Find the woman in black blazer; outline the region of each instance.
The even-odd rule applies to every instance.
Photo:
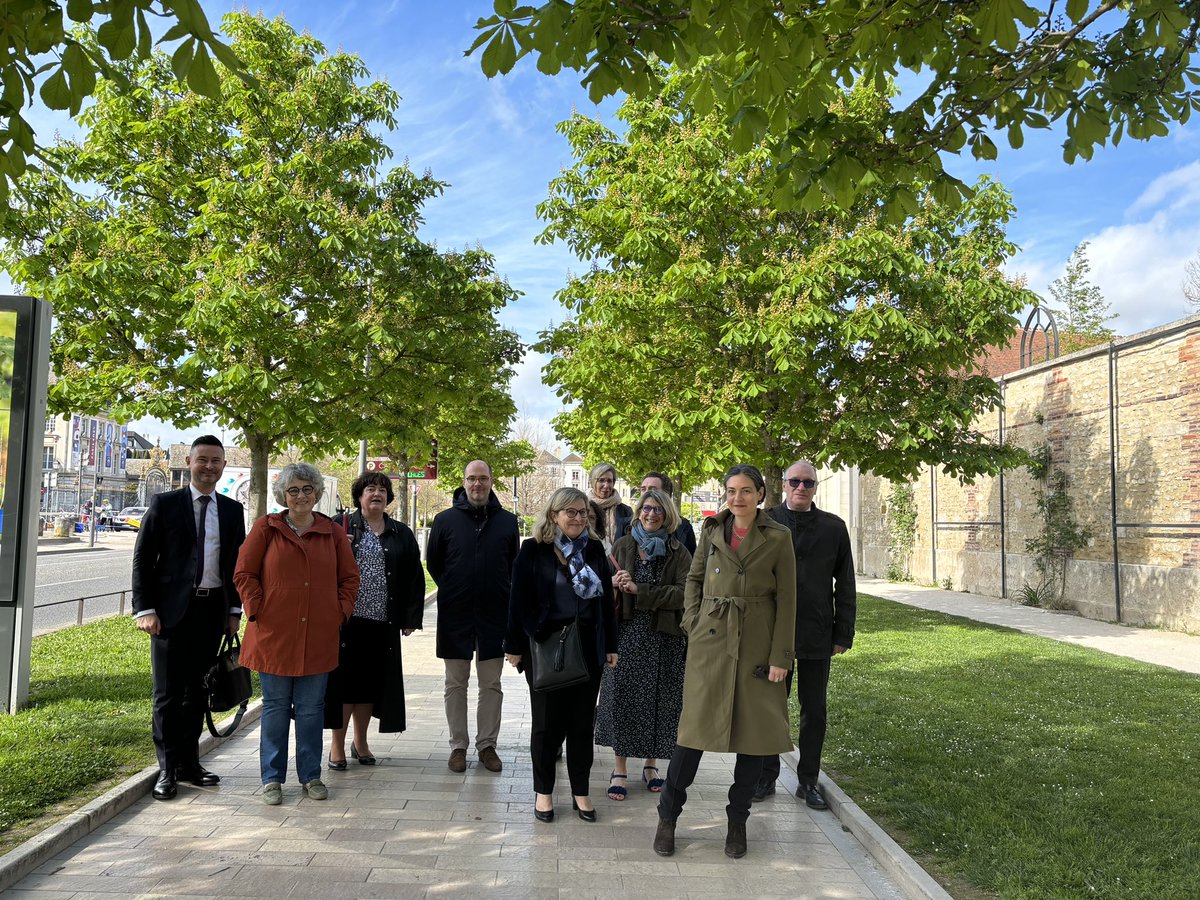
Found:
[[[567,766],[574,806],[583,821],[595,822],[597,816],[587,793],[593,754],[594,714],[603,665],[617,666],[617,635],[611,578],[605,554],[599,540],[589,539],[587,495],[577,489],[565,487],[554,491],[531,537],[524,542],[514,563],[505,649],[508,662],[525,673],[530,685],[532,721],[530,748],[536,797],[534,815],[538,821],[549,822],[554,819],[553,798],[556,755],[565,737]],[[591,678],[581,684],[553,691],[534,691],[528,660],[531,641],[540,640],[577,618]]]

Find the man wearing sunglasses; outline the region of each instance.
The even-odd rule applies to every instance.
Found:
[[[818,482],[815,466],[807,461],[796,461],[785,471],[783,503],[769,511],[770,516],[790,529],[796,558],[796,665],[788,676],[788,691],[795,676],[800,714],[798,741],[799,754],[797,799],[803,799],[810,808],[827,809],[827,803],[817,783],[827,720],[827,692],[832,656],[846,652],[853,644],[856,609],[855,577],[848,530],[843,519],[817,508],[813,502]],[[775,782],[781,769],[779,756],[767,758],[753,797],[757,801],[775,793]]]

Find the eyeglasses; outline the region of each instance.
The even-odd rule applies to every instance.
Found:
[[[285,492],[288,496],[295,498],[301,495],[308,496],[314,494],[315,488],[311,485],[306,485],[302,487],[288,487]]]
[[[491,481],[491,476],[469,476],[464,480],[468,483],[477,484],[482,484]]]
[[[794,489],[803,485],[804,488],[809,489],[815,488],[818,482],[814,479],[807,478],[803,479],[795,478],[790,478],[785,480],[789,486]]]
[[[641,512],[649,516],[664,516],[664,511],[657,506],[643,505]]]
[[[568,517],[567,518],[572,520],[584,518],[588,515],[588,511],[584,509],[564,508],[558,511],[564,514]]]

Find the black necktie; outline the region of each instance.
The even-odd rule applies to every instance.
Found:
[[[195,586],[200,586],[204,572],[204,554],[206,531],[207,506],[213,499],[207,495],[202,495],[199,499],[200,505],[200,512],[199,525],[197,530],[196,551],[196,565]]]

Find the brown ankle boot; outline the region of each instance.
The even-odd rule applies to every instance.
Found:
[[[660,856],[672,856],[675,849],[675,834],[676,820],[660,819],[653,842],[653,849]]]
[[[727,835],[724,851],[726,856],[736,859],[743,857],[747,851],[746,823],[736,823],[729,821]]]

